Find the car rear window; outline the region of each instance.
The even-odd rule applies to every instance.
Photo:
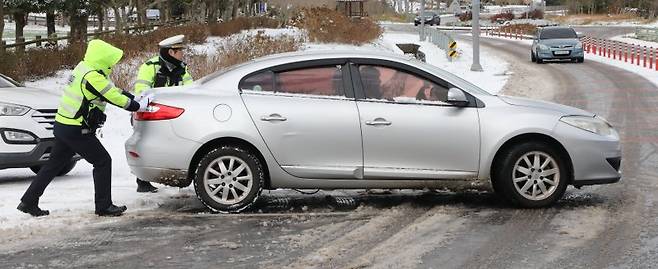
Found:
[[[564,28],[566,29],[542,29],[540,39],[560,39],[577,38],[577,34],[574,30],[569,28]]]
[[[243,79],[239,86],[241,90],[249,90],[254,91],[305,95],[328,96],[345,96],[345,91],[343,85],[341,66],[328,66],[305,68],[275,72],[267,71],[253,74]]]

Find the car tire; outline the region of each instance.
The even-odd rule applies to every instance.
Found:
[[[533,63],[537,61],[537,60],[534,53],[532,51],[531,53],[531,62],[533,62]]]
[[[260,195],[265,178],[265,174],[263,164],[254,153],[240,147],[234,146],[223,146],[207,153],[200,161],[195,172],[194,186],[197,197],[202,201],[204,205],[213,211],[224,213],[238,213],[248,208],[254,204]]]
[[[536,63],[539,64],[543,64],[544,62],[541,58],[537,57],[536,58]]]
[[[57,175],[58,176],[63,176],[67,174],[74,169],[77,163],[77,161],[72,161],[64,167]],[[33,166],[28,168],[37,175],[43,166]]]
[[[577,63],[584,63],[584,57],[580,57],[577,59]]]
[[[514,146],[502,154],[495,164],[492,174],[492,183],[496,192],[506,200],[514,205],[527,208],[545,207],[553,204],[564,195],[570,177],[565,160],[554,148],[544,143],[531,141]]]

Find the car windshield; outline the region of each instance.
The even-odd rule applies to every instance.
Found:
[[[19,84],[9,78],[2,75],[0,75],[0,88],[13,88],[18,86]]]
[[[573,29],[567,28],[560,28],[558,29],[545,29],[541,31],[541,34],[540,39],[566,39],[577,38],[577,34],[576,33]]]

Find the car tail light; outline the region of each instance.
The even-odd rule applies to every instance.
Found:
[[[151,103],[147,112],[138,112],[134,113],[134,120],[139,121],[147,121],[168,120],[178,118],[185,110],[181,108],[170,106],[165,105],[157,103]]]

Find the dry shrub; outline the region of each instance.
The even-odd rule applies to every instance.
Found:
[[[520,14],[517,18],[522,19],[543,19],[544,17],[544,12],[538,9],[536,9],[534,10]]]
[[[188,58],[188,66],[193,77],[200,78],[207,75],[228,67],[235,65],[260,57],[273,54],[295,51],[298,50],[302,42],[301,40],[285,35],[274,37],[267,36],[260,32],[258,34],[237,39],[231,40],[218,49],[218,53],[212,56],[206,55],[194,55]]]
[[[80,44],[73,44],[69,46],[58,46],[51,48],[41,48],[31,49],[27,52],[23,53],[10,51],[0,55],[0,73],[4,74],[13,78],[18,81],[23,81],[39,77],[48,76],[52,75],[63,68],[73,68],[83,56],[85,48]]]
[[[23,53],[11,51],[0,54],[0,60],[3,64],[0,67],[0,72],[9,76],[19,81],[32,80],[55,74],[56,71],[63,69],[72,69],[78,62],[82,60],[86,49],[86,43],[74,43],[66,46],[56,46],[52,48],[32,48]],[[153,31],[137,34],[128,35],[122,34],[116,34],[104,35],[98,38],[124,50],[124,59],[131,58],[146,52],[157,52],[157,43],[166,38],[178,34],[185,34],[189,42],[196,43],[204,42],[208,35],[207,27],[203,23],[183,26],[160,28]]]
[[[468,12],[462,12],[459,16],[459,20],[463,22],[467,21],[471,21],[472,19],[472,12],[470,11],[466,11]]]
[[[509,11],[507,12],[496,14],[490,18],[491,22],[495,22],[499,20],[497,19],[501,19],[505,21],[509,21],[514,19],[515,17],[513,13]]]
[[[243,30],[258,28],[278,28],[282,26],[281,22],[275,19],[266,17],[239,17],[239,18],[226,22],[219,23],[215,23],[208,25],[209,32],[213,36],[217,36],[222,37],[227,36],[238,33]]]
[[[305,8],[299,9],[291,21],[290,25],[306,30],[309,38],[311,42],[332,43],[342,43],[358,45],[362,45],[380,37],[383,31],[377,23],[368,18],[352,19],[337,11],[326,8],[315,7],[313,8]]]
[[[499,28],[501,32],[508,32],[516,33],[517,31],[522,34],[530,35],[534,35],[536,33],[537,27],[537,26],[530,24],[512,24],[514,25],[510,25],[504,26]]]

